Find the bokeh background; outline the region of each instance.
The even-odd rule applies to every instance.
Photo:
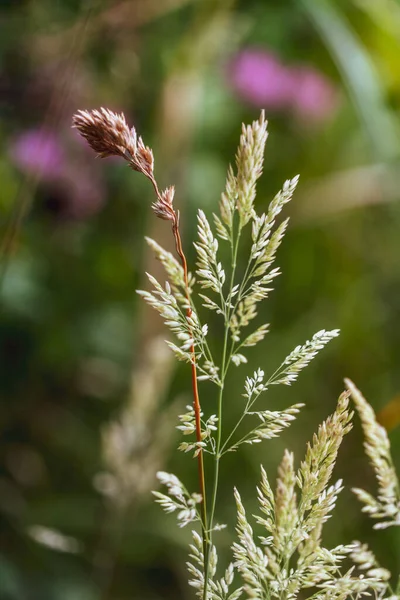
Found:
[[[171,249],[169,225],[154,218],[149,209],[152,199],[149,183],[117,160],[99,160],[70,127],[75,110],[103,106],[123,112],[155,152],[157,177],[162,186],[176,183],[185,247],[192,261],[197,208],[215,211],[238,142],[241,122],[251,122],[264,107],[270,123],[264,175],[258,189],[257,208],[264,210],[285,179],[301,173],[300,185],[290,208],[291,226],[277,258],[283,272],[259,319],[272,323],[270,336],[250,354],[249,366],[235,369],[227,391],[226,420],[232,422],[242,409],[240,391],[247,369],[272,371],[288,352],[319,329],[340,327],[342,332],[291,387],[269,393],[263,400],[270,408],[304,401],[307,406],[282,438],[242,450],[225,461],[217,520],[234,524],[232,486],[238,485],[250,513],[255,510],[255,486],[262,461],[274,481],[276,467],[285,446],[296,451],[298,462],[314,429],[332,410],[347,375],[362,389],[389,431],[396,465],[400,468],[400,4],[395,0],[126,0],[2,0],[0,7],[0,181],[1,252],[0,377],[0,600],[185,600],[191,598],[184,566],[189,532],[176,529],[174,517],[165,516],[151,499],[157,469],[172,470],[196,490],[196,468],[190,456],[177,453],[176,415],[190,400],[188,367],[175,364],[163,342],[166,333],[159,318],[144,308],[134,289],[145,286],[144,270],[160,273],[143,240],[148,234]],[[375,532],[348,488],[353,484],[375,490],[373,476],[363,453],[358,421],[343,446],[336,472],[347,484],[324,539],[327,546],[359,538],[372,544],[381,562],[394,572],[400,564],[400,538],[395,529]],[[228,559],[231,536],[228,529],[219,534],[222,562]],[[214,390],[206,384],[202,387],[205,410],[214,412]],[[217,349],[220,338],[219,324],[213,321],[209,336]]]

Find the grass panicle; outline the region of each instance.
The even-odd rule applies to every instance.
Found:
[[[274,412],[262,405],[261,398],[276,385],[291,385],[325,346],[339,334],[339,330],[320,330],[304,343],[297,346],[267,375],[268,363],[244,377],[243,410],[234,426],[228,430],[224,417],[227,401],[225,390],[230,370],[247,364],[246,349],[261,343],[271,328],[266,322],[255,329],[250,327],[281,270],[274,263],[290,219],[279,217],[293,196],[299,180],[297,175],[285,182],[264,213],[258,214],[256,208],[256,187],[263,170],[264,150],[268,134],[264,112],[250,126],[243,125],[234,168],[230,166],[217,213],[211,221],[201,209],[197,214],[196,267],[197,283],[189,271],[179,228],[180,216],[174,207],[175,188],[171,185],[161,192],[155,177],[153,152],[127,123],[125,117],[103,108],[94,111],[80,111],[74,116],[73,125],[100,157],[119,156],[150,181],[155,195],[152,208],[157,217],[170,223],[177,256],[161,247],[156,240],[147,239],[148,244],[164,267],[167,281],[159,281],[149,274],[150,290],[138,291],[144,300],[158,312],[174,338],[166,342],[177,358],[188,363],[191,373],[193,402],[179,418],[178,429],[185,439],[179,445],[180,451],[193,453],[198,467],[198,491],[189,491],[176,475],[160,471],[157,476],[166,493],[154,491],[155,499],[167,513],[176,513],[178,526],[194,525],[188,564],[189,582],[201,600],[237,600],[243,596],[258,600],[308,598],[315,600],[342,600],[372,594],[377,598],[400,599],[400,593],[390,587],[391,574],[378,564],[371,550],[358,541],[327,549],[323,543],[323,526],[331,516],[343,486],[342,480],[331,482],[340,444],[351,429],[350,392],[360,416],[366,440],[365,448],[378,480],[378,494],[376,498],[362,490],[354,490],[373,518],[384,519],[377,526],[400,525],[400,493],[386,432],[377,422],[372,409],[352,383],[346,380],[348,391],[341,394],[335,412],[322,423],[306,449],[305,457],[296,470],[294,454],[286,449],[279,467],[275,491],[263,467],[257,493],[260,513],[254,517],[254,531],[238,490],[233,490],[237,511],[236,541],[232,543],[233,561],[223,573],[218,573],[218,553],[214,534],[224,526],[217,524],[219,478],[225,454],[247,444],[261,443],[277,436],[292,423],[303,406],[301,402]],[[221,351],[215,347],[206,322],[207,311],[213,311],[220,320]],[[199,382],[207,380],[214,384],[215,396],[200,406]],[[248,254],[243,271],[237,268],[237,258],[242,239],[247,235]],[[206,470],[203,453],[211,455]]]

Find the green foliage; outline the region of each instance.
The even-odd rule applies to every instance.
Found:
[[[202,447],[209,465],[213,461],[221,374],[218,369],[224,338],[219,296],[209,288],[202,290],[208,301],[196,295],[198,317],[209,326],[200,360],[203,398],[202,436],[199,444],[191,433],[176,442],[177,414],[189,403],[187,393],[189,364],[175,364],[160,317],[146,310],[134,289],[149,286],[143,272],[152,272],[165,291],[165,276],[151,258],[157,247],[143,243],[144,235],[156,239],[175,261],[176,274],[168,273],[171,290],[177,300],[183,288],[172,282],[180,269],[164,224],[149,217],[152,192],[146,179],[133,175],[123,162],[95,160],[70,128],[71,116],[78,109],[104,105],[123,111],[154,149],[160,181],[176,183],[182,238],[196,280],[196,215],[200,207],[218,241],[217,261],[224,267],[224,299],[230,283],[229,229],[216,209],[216,197],[224,189],[226,165],[231,162],[241,122],[247,123],[264,107],[270,128],[265,173],[258,181],[254,210],[267,216],[264,226],[267,249],[273,234],[278,244],[286,226],[286,205],[268,238],[268,202],[287,176],[301,171],[301,184],[289,209],[292,221],[273,267],[286,275],[263,286],[276,288],[266,304],[254,303],[254,319],[244,300],[232,317],[227,341],[236,345],[224,386],[221,474],[215,516],[230,528],[214,537],[218,548],[217,585],[231,559],[234,503],[232,498],[232,473],[249,516],[255,512],[254,475],[262,461],[269,475],[274,472],[286,446],[301,457],[305,437],[331,412],[344,372],[361,382],[371,399],[379,422],[388,429],[393,464],[398,469],[399,228],[398,106],[400,98],[399,4],[392,0],[309,0],[292,4],[270,0],[192,2],[191,0],[138,0],[134,2],[2,2],[0,7],[0,599],[19,600],[32,597],[49,600],[186,600],[191,597],[183,568],[189,528],[175,528],[175,518],[164,519],[149,490],[154,489],[156,470],[177,472],[190,490],[198,490],[192,455]],[[324,527],[323,542],[327,549],[354,538],[363,540],[357,554],[363,556],[364,541],[373,546],[376,560],[394,574],[400,559],[399,527],[370,532],[370,527],[395,520],[395,513],[371,521],[350,492],[333,520]],[[293,388],[277,384],[258,397],[228,441],[248,401],[242,396],[247,375],[264,370],[264,385],[289,351],[322,327],[343,332]],[[274,95],[252,103],[233,84],[232,67],[251,50],[286,67],[280,83],[287,88],[287,73],[295,75],[292,104],[280,104]],[[341,450],[336,476],[357,487],[380,513],[392,505],[380,499],[380,481],[375,485],[363,454],[357,426]],[[55,135],[63,161],[50,171],[32,172],[15,159],[15,142],[30,131]],[[274,72],[255,71],[245,85],[247,91],[276,92]],[[244,274],[253,242],[250,221],[244,228],[237,257],[237,276]],[[269,437],[281,429],[280,438],[268,444],[241,444],[239,452],[227,452],[254,429]],[[235,163],[225,193],[234,194],[237,174]],[[53,539],[80,550],[73,553],[48,545]],[[327,106],[321,79],[333,90],[333,103]],[[193,431],[192,409],[178,426]],[[312,71],[312,93],[301,77]],[[39,143],[29,150],[34,157],[42,155]],[[188,453],[170,453],[179,442]],[[392,472],[384,456],[379,457],[386,473]],[[302,102],[309,102],[308,112],[301,112]],[[298,426],[286,428],[298,416]]]

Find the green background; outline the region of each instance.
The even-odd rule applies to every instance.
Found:
[[[400,5],[394,0],[245,0],[239,1],[139,0],[112,2],[25,0],[0,3],[0,215],[1,219],[0,410],[0,600],[191,599],[185,568],[189,531],[176,529],[174,516],[165,516],[151,498],[157,468],[173,471],[196,490],[196,466],[190,456],[176,452],[175,416],[190,399],[189,367],[171,362],[154,343],[154,337],[167,337],[159,317],[144,308],[134,289],[146,286],[144,270],[160,273],[144,242],[144,234],[173,249],[168,224],[153,218],[151,185],[120,161],[97,160],[70,129],[71,116],[77,109],[104,106],[123,112],[154,151],[159,185],[175,184],[185,248],[194,271],[194,240],[197,208],[215,212],[238,141],[241,121],[251,122],[263,107],[246,103],[229,83],[229,61],[247,47],[273,54],[294,71],[307,65],[327,79],[336,90],[337,108],[324,120],[302,117],[287,106],[265,108],[269,124],[265,169],[258,187],[257,209],[262,212],[287,178],[302,174],[295,198],[285,212],[292,220],[276,262],[283,272],[271,297],[260,309],[260,322],[271,322],[271,334],[249,354],[249,365],[234,370],[226,391],[226,426],[240,414],[244,376],[260,366],[268,373],[295,347],[323,328],[343,331],[301,376],[293,388],[275,389],[264,396],[264,407],[282,408],[299,401],[307,404],[294,424],[279,438],[229,456],[223,469],[217,520],[234,525],[233,485],[238,486],[250,515],[255,509],[255,489],[262,461],[274,482],[276,468],[285,446],[296,452],[297,465],[313,432],[334,407],[347,375],[360,387],[389,431],[395,463],[400,467],[400,349],[400,122]],[[323,539],[327,547],[357,539],[370,542],[383,565],[395,572],[400,562],[400,539],[397,530],[374,531],[349,489],[353,485],[375,491],[375,483],[362,448],[362,434],[356,417],[354,430],[343,443],[335,475],[347,484]],[[13,160],[10,149],[17,136],[32,128],[57,134],[70,179],[27,172]],[[123,474],[134,489],[127,504],[104,493],[114,481],[106,473],[114,456],[102,434],[121,415],[130,415],[132,428],[143,442],[131,457],[133,472]],[[55,551],[32,539],[33,525],[51,528],[79,541],[77,553]],[[205,413],[215,412],[215,390],[208,383],[201,386]],[[216,319],[210,317],[210,339],[218,351],[222,332]],[[222,564],[229,557],[230,532],[219,533]],[[75,180],[88,186],[89,193],[74,194]],[[92,185],[98,204],[86,205]],[[245,265],[245,247],[238,266]]]

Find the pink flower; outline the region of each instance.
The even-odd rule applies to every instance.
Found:
[[[303,118],[309,118],[320,121],[326,120],[330,115],[334,113],[338,105],[339,100],[337,91],[327,78],[312,68],[299,68],[293,72],[293,76],[296,82],[296,92],[293,98],[293,107],[297,114]]]
[[[228,70],[229,82],[231,86],[240,98],[251,104],[262,107],[275,109],[285,107],[289,104],[292,95],[293,87],[292,76],[289,70],[281,64],[279,60],[272,54],[260,49],[247,49],[240,52],[233,60],[230,65]]]
[[[56,176],[61,172],[64,162],[64,153],[60,142],[56,135],[52,132],[43,128],[38,128],[25,131],[17,136],[10,145],[9,153],[12,161],[24,172],[39,175],[43,178],[51,178]]]
[[[264,108],[272,110],[289,110],[304,119],[315,121],[320,121],[329,117],[336,110],[338,103],[338,95],[336,89],[327,78],[313,68],[298,66],[290,67],[283,64],[276,56],[265,50],[251,48],[240,51],[231,62],[228,68],[228,83],[240,99],[259,108]]]
[[[97,171],[93,168],[89,167],[79,157],[83,154],[74,136],[70,141],[74,143],[77,151],[66,155],[60,140],[54,132],[44,128],[36,128],[20,133],[11,143],[9,149],[9,155],[14,164],[24,173],[38,175],[39,192],[38,203],[42,210],[58,219],[85,219],[99,211],[104,204],[105,198],[104,187]]]

